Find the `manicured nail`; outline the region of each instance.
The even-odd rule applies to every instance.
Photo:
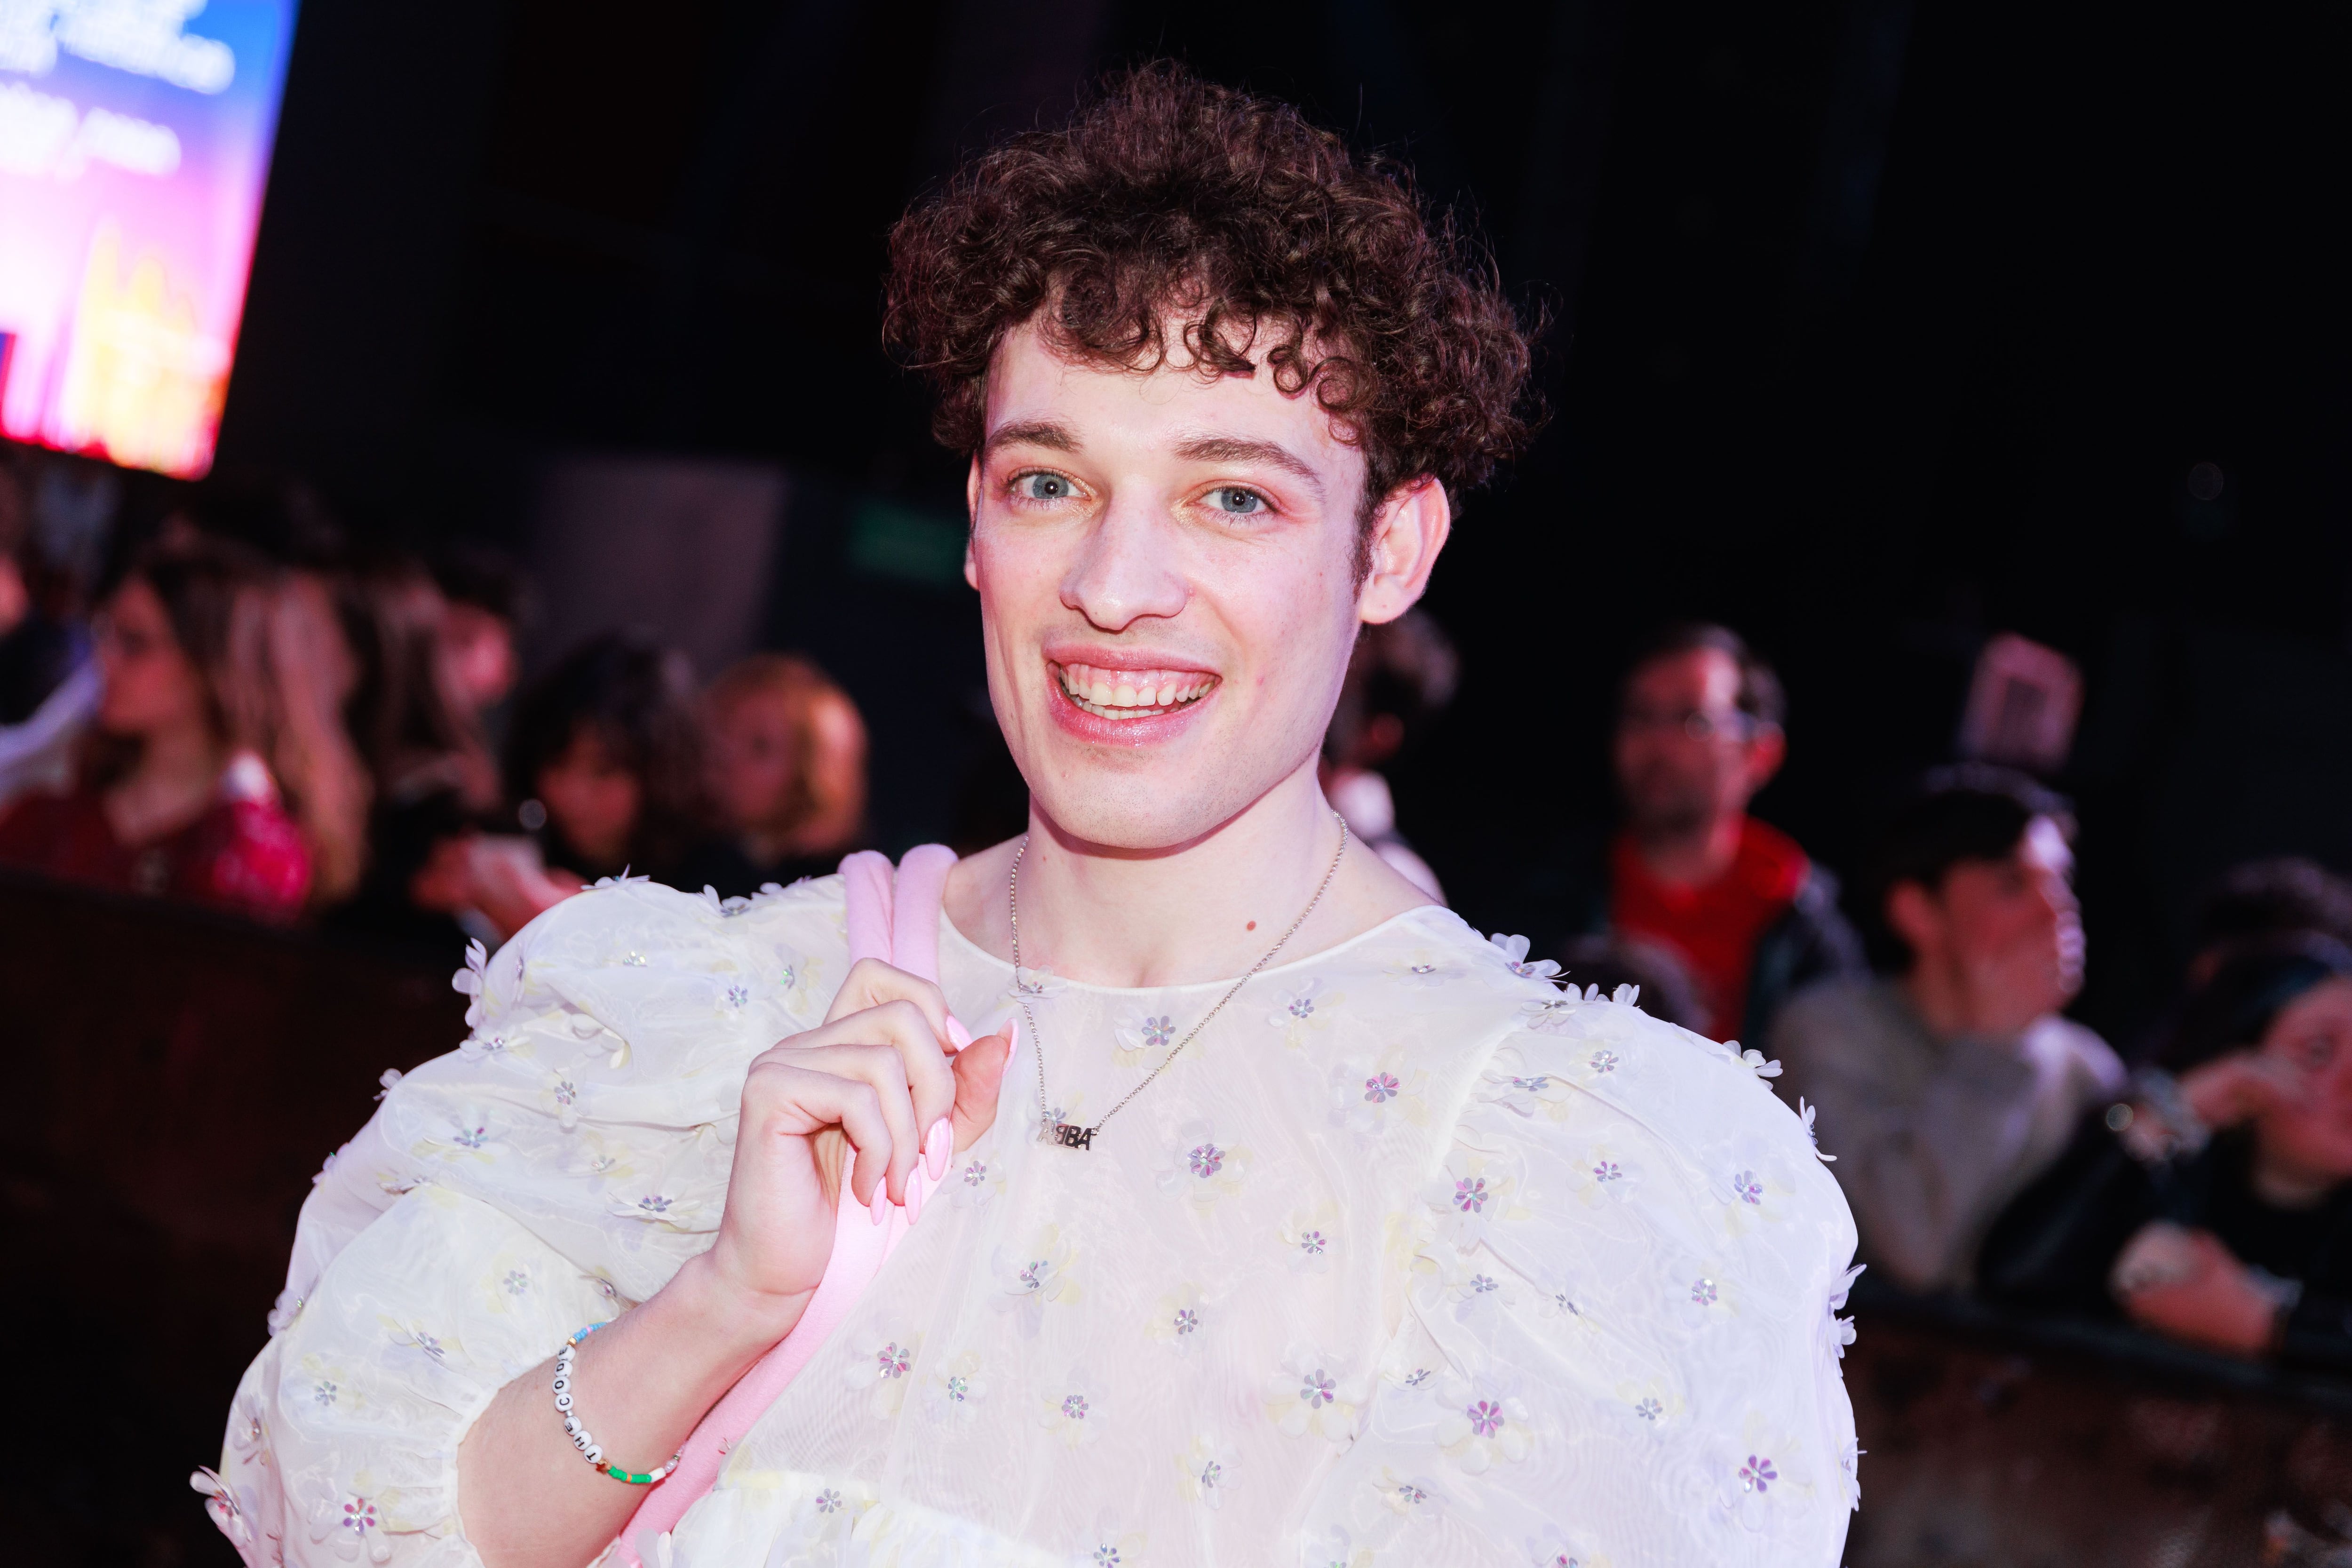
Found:
[[[878,1227],[887,1221],[891,1205],[889,1202],[886,1179],[878,1181],[869,1207],[872,1223]]]
[[[913,1173],[909,1173],[906,1187],[907,1200],[905,1205],[907,1219],[910,1226],[918,1221],[921,1211],[923,1184]]]
[[[956,1050],[961,1051],[971,1043],[972,1037],[966,1027],[953,1015],[947,1016],[947,1031],[950,1041]]]
[[[942,1117],[934,1125],[925,1142],[925,1168],[933,1183],[942,1180],[952,1151],[952,1131],[949,1117]]]

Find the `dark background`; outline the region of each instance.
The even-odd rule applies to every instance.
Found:
[[[992,752],[969,593],[870,549],[876,515],[951,566],[961,468],[928,441],[920,392],[878,353],[877,302],[887,225],[965,148],[1062,111],[1103,68],[1159,53],[1276,95],[1415,165],[1430,195],[1475,220],[1516,295],[1553,317],[1540,377],[1556,416],[1537,453],[1468,509],[1429,600],[1466,656],[1464,698],[1397,779],[1403,821],[1474,923],[1553,935],[1562,843],[1607,818],[1600,742],[1621,649],[1667,615],[1717,616],[1746,630],[1781,668],[1792,693],[1792,763],[1760,806],[1833,866],[1848,863],[1894,782],[1948,752],[1971,658],[1987,633],[2016,629],[2082,661],[2089,705],[2065,784],[2080,797],[2092,977],[2084,1016],[2121,1038],[2161,1004],[2195,889],[2232,858],[2293,849],[2352,868],[2347,418],[2340,68],[2352,12],[2325,7],[1893,0],[1254,3],[680,0],[655,10],[603,0],[319,0],[303,13],[221,450],[222,470],[297,470],[368,531],[525,540],[534,475],[568,454],[613,452],[781,462],[793,487],[766,619],[769,641],[810,648],[845,678],[876,724],[878,827],[897,846],[951,831]],[[2227,477],[2218,500],[2194,501],[2183,477],[2202,461]]]

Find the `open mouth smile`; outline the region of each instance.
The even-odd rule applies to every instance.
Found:
[[[1076,663],[1052,665],[1055,679],[1073,704],[1092,716],[1115,722],[1130,721],[1170,714],[1198,701],[1219,683],[1219,677],[1195,670],[1146,669],[1109,669]]]

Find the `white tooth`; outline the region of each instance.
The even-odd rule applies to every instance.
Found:
[[[1157,706],[1165,707],[1172,705],[1175,700],[1176,687],[1171,683],[1161,687],[1157,690],[1155,701]]]
[[[1099,679],[1096,679],[1091,682],[1087,694],[1096,704],[1107,707],[1110,705],[1113,694],[1108,683]]]
[[[1115,689],[1112,699],[1113,705],[1119,707],[1133,707],[1137,705],[1138,695],[1135,688],[1129,684],[1120,684]]]

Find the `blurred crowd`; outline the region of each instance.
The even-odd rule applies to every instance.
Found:
[[[643,636],[617,631],[589,639],[518,690],[525,586],[510,561],[477,547],[425,554],[345,548],[339,530],[302,527],[279,496],[257,508],[193,491],[101,570],[76,574],[37,545],[25,484],[0,467],[0,866],[80,884],[205,905],[276,924],[304,923],[441,961],[470,937],[495,942],[586,883],[627,872],[734,897],[831,868],[864,837],[866,732],[855,706],[813,663],[783,654],[754,655],[699,689],[684,658]]]
[[[2309,861],[2263,860],[2231,870],[2206,899],[2176,999],[2147,1037],[2111,1043],[2066,1016],[2086,970],[2070,804],[2030,773],[1977,760],[1930,772],[1886,815],[1848,888],[1749,805],[1787,759],[1786,696],[1773,670],[1729,627],[1679,624],[1631,651],[1610,733],[1621,817],[1567,890],[1565,974],[1748,1053],[1832,1160],[1876,1280],[1914,1295],[1969,1294],[2018,1310],[2108,1319],[2212,1351],[2352,1372],[2352,887]],[[683,656],[631,632],[595,636],[519,686],[528,597],[512,563],[479,548],[418,554],[355,550],[200,499],[163,514],[106,570],[75,572],[34,545],[24,487],[0,467],[0,866],[129,893],[165,896],[447,960],[467,937],[494,943],[588,882],[626,872],[732,898],[827,870],[866,840],[866,730],[849,697],[806,658],[761,652],[699,686]],[[1365,844],[1441,900],[1439,879],[1402,833],[1387,775],[1454,697],[1460,661],[1435,622],[1419,612],[1362,636],[1323,747],[1323,787]],[[1731,1153],[1724,1201],[1761,1205],[1776,1177]]]

